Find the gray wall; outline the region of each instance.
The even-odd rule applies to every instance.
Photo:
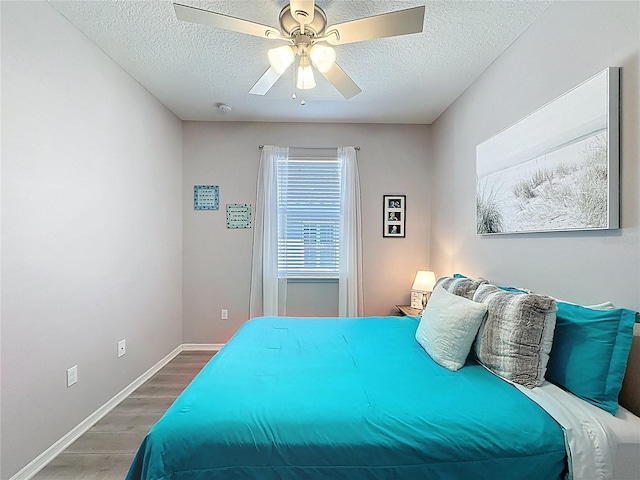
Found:
[[[640,309],[640,236],[639,102],[640,2],[556,2],[502,55],[485,72],[432,126],[430,182],[433,193],[431,215],[431,250],[432,266],[440,275],[461,272],[474,276],[483,276],[496,283],[523,286],[564,299],[582,303],[595,303],[609,300],[619,306]],[[527,234],[483,237],[475,235],[475,146],[608,66],[621,66],[621,230],[605,232]]]
[[[243,321],[248,319],[252,240],[253,230],[229,230],[225,227],[225,203],[249,203],[255,206],[257,169],[260,155],[259,144],[312,147],[359,145],[358,157],[362,192],[365,310],[365,315],[386,315],[394,312],[396,303],[407,303],[416,270],[429,267],[429,193],[426,187],[428,158],[427,126],[412,125],[304,124],[185,122],[183,130],[183,270],[184,274],[183,307],[183,329],[185,343],[224,343]],[[307,315],[331,315],[337,312],[335,288],[330,285],[297,284],[288,291],[289,313],[302,313],[301,304],[308,305]],[[407,237],[403,239],[382,237],[382,194],[407,194]],[[193,211],[193,186],[198,184],[220,185],[220,211]],[[220,320],[220,309],[229,309],[229,320]]]
[[[181,122],[45,2],[2,2],[2,12],[2,264],[1,479],[9,478],[181,343],[181,144]],[[66,369],[78,364],[79,382],[71,388],[66,388]],[[127,340],[127,355],[117,359],[117,340]]]

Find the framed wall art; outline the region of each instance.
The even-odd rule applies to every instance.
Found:
[[[226,204],[226,213],[227,229],[251,229],[251,204]]]
[[[477,235],[493,234],[614,229],[619,228],[619,68],[609,67],[476,147],[476,193]]]
[[[194,210],[219,210],[219,187],[212,185],[194,185]]]
[[[405,237],[406,215],[406,195],[383,195],[383,237],[394,237],[403,238]]]

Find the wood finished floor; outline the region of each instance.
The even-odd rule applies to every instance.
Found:
[[[35,476],[33,480],[122,480],[126,474],[138,447],[148,431],[212,356],[215,352],[182,352],[145,383],[136,390],[64,451]]]

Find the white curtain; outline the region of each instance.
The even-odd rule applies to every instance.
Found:
[[[360,316],[364,315],[364,307],[362,277],[362,234],[360,186],[356,151],[354,147],[339,147],[338,152],[338,158],[341,163],[341,203],[342,209],[340,223],[339,292],[339,301],[338,308],[339,316],[346,317]]]
[[[250,303],[250,318],[265,315],[279,315],[279,304],[286,304],[286,279],[280,281],[278,277],[277,247],[278,239],[277,167],[277,162],[288,158],[288,147],[264,146],[262,150],[257,181],[257,195],[255,212]]]

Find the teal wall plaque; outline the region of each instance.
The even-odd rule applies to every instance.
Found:
[[[251,204],[227,204],[226,206],[227,228],[232,229],[251,229]]]
[[[212,185],[196,185],[194,188],[194,210],[219,210],[219,187]]]

